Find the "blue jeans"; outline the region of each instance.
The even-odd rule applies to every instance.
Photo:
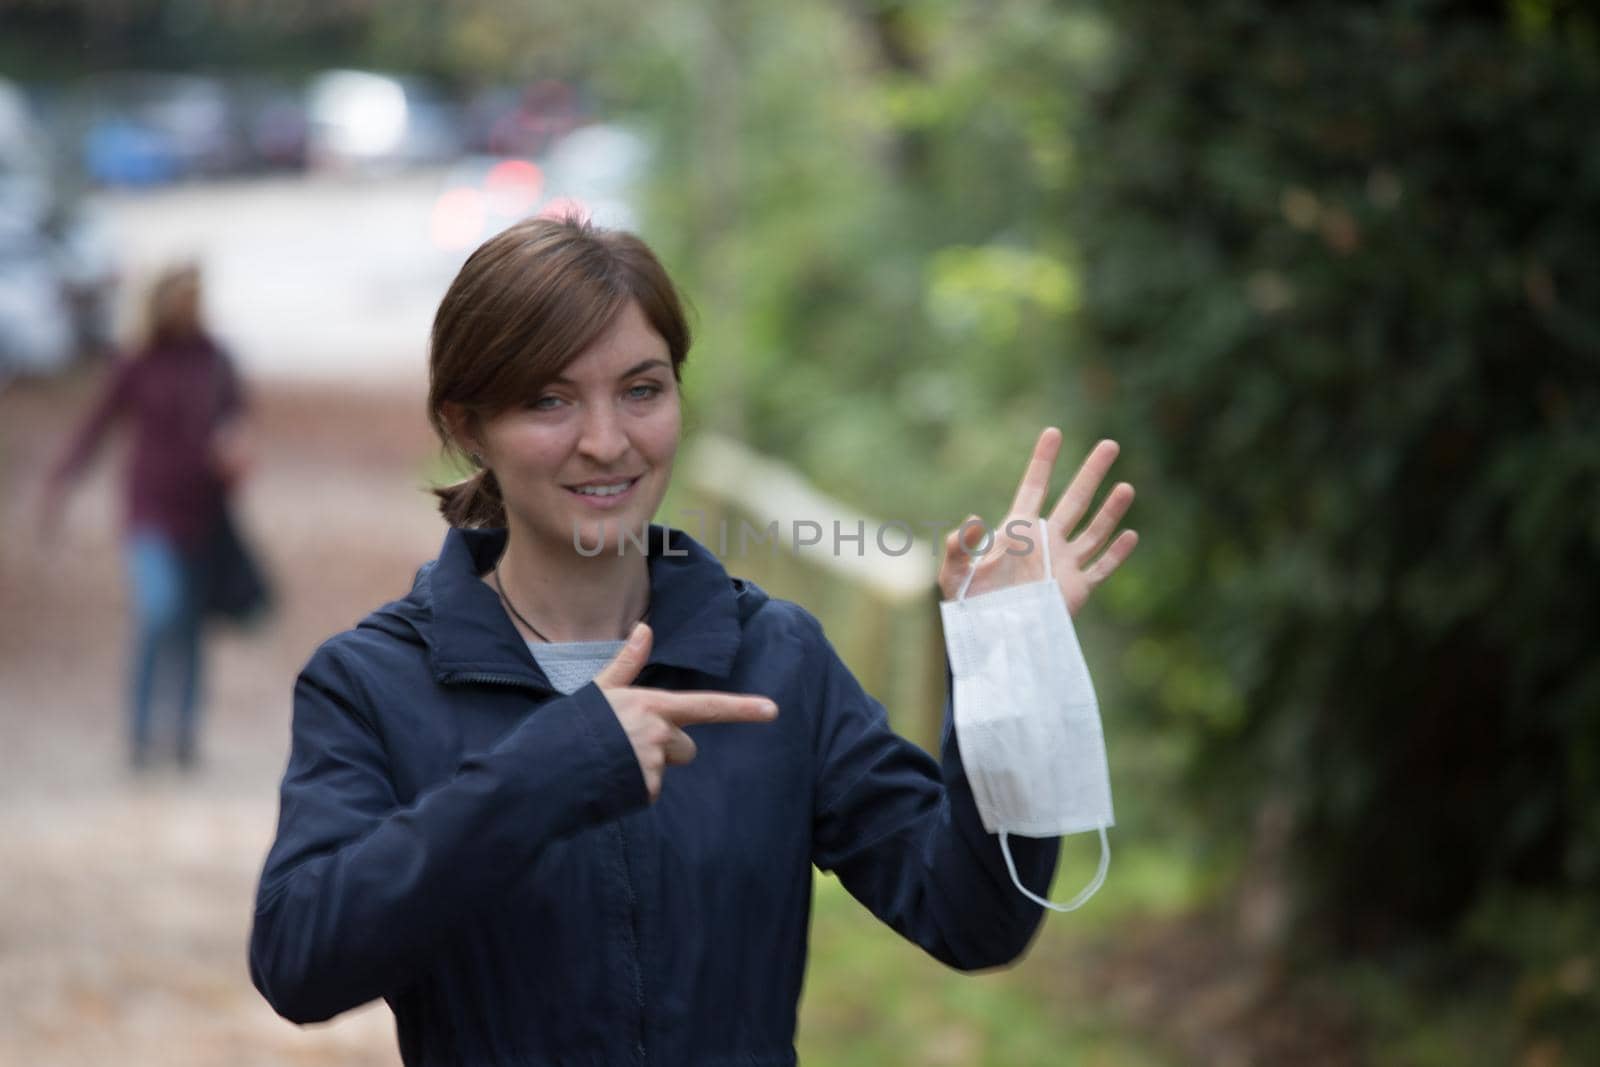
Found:
[[[197,710],[201,672],[199,583],[196,562],[184,556],[168,537],[156,531],[141,529],[130,532],[125,546],[134,617],[134,639],[129,699],[131,756],[137,764],[147,760],[150,747],[153,713],[158,687],[177,705],[177,750],[181,761],[188,764],[194,757]]]

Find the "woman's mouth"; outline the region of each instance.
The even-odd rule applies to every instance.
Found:
[[[587,483],[581,486],[569,486],[565,487],[569,493],[581,500],[588,507],[605,510],[619,506],[630,498],[641,477],[636,477],[629,479],[622,479],[612,482],[597,482]]]

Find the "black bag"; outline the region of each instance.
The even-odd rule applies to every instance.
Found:
[[[220,509],[207,545],[203,564],[204,596],[202,600],[202,616],[243,624],[258,622],[270,612],[272,597],[267,579],[239,532],[229,507],[225,504]]]

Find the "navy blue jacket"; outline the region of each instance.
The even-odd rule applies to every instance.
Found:
[[[412,592],[323,644],[299,674],[278,830],[260,881],[250,945],[251,977],[278,1013],[295,1022],[317,1022],[382,996],[392,1007],[406,1065],[790,1065],[805,962],[813,865],[832,873],[879,918],[949,966],[971,971],[1014,961],[1037,929],[1043,912],[1012,887],[995,838],[982,830],[946,713],[942,765],[889,728],[883,706],[861,689],[809,612],[728,574],[715,557],[683,532],[653,525],[649,562],[654,649],[635,685],[767,694],[781,709],[775,722],[690,726],[699,754],[692,764],[668,769],[659,801],[651,805],[630,743],[604,696],[592,682],[567,697],[554,692],[490,589],[480,579],[503,551],[506,531],[449,531],[438,559],[420,570]],[[1057,841],[1012,839],[1023,883],[1042,893],[1055,869]]]

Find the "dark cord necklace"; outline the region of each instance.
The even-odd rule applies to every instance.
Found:
[[[515,619],[542,641],[546,643],[555,644],[534,626],[527,618],[520,613],[507,594],[501,581],[498,565],[492,572],[496,589],[503,603]],[[646,620],[649,614],[649,603],[634,624]],[[633,626],[629,626],[630,633]]]

